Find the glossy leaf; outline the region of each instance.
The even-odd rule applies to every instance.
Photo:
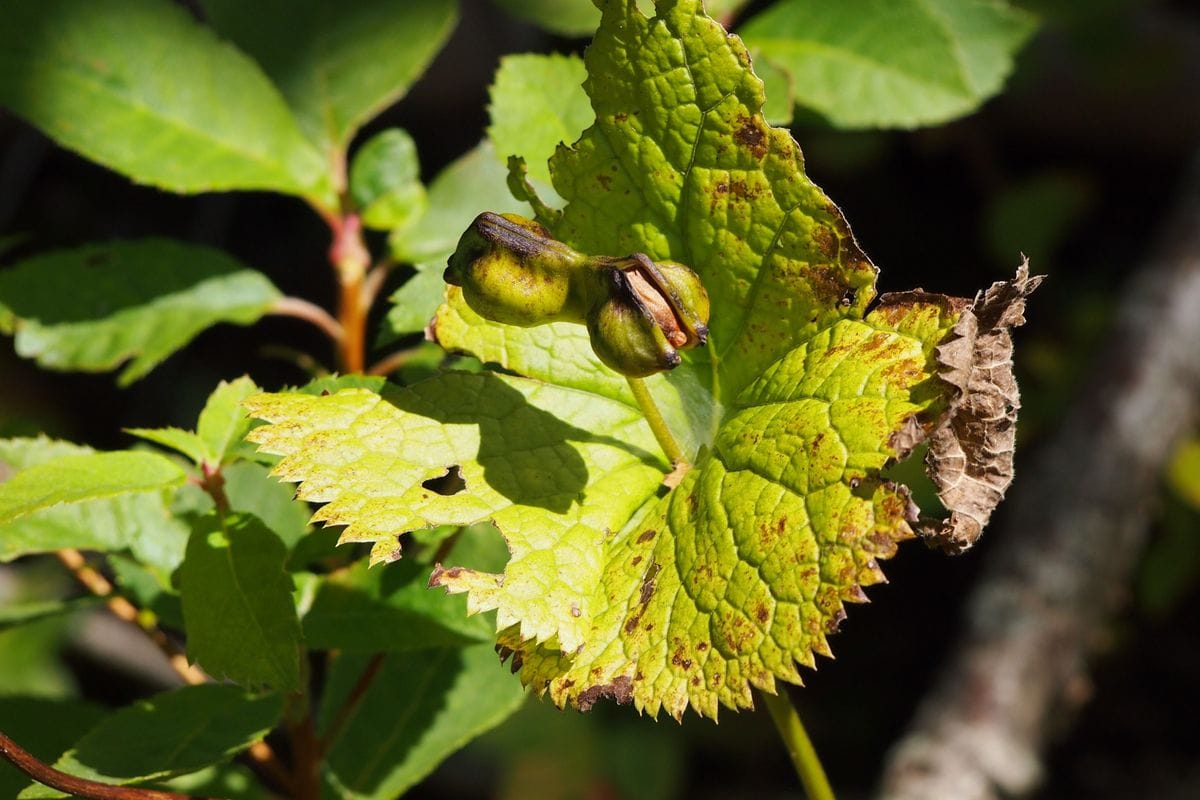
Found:
[[[334,200],[324,164],[317,150],[305,140],[278,91],[251,60],[191,18],[187,10],[166,0],[117,0],[101,5],[85,0],[47,0],[43,2],[6,2],[3,6],[4,25],[0,29],[0,102],[39,127],[58,143],[139,182],[182,193],[242,189],[268,190],[303,196],[330,207]]]
[[[287,550],[277,536],[255,517],[239,514],[223,518],[211,514],[195,522],[179,577],[189,656],[211,674],[251,687],[267,686],[284,691],[297,691],[300,680],[301,631],[293,603],[291,578],[284,570]]]
[[[478,735],[499,724],[521,705],[525,696],[518,680],[497,662],[491,643],[464,648],[439,648],[418,655],[389,655],[329,753],[324,777],[333,796],[358,798],[362,800],[392,800],[427,775],[445,758]],[[366,656],[342,656],[335,663],[321,710],[320,726],[327,727],[366,666]]]
[[[128,785],[194,772],[225,760],[260,738],[274,726],[282,712],[282,701],[278,695],[255,697],[236,687],[211,684],[185,687],[137,702],[112,714],[90,730],[54,764],[55,768],[80,777],[117,785]],[[36,784],[21,792],[20,799],[66,797],[64,793]]]
[[[427,66],[449,35],[457,18],[454,0],[406,0],[401,4],[388,0],[357,0],[353,3],[335,4],[320,0],[257,0],[253,4],[232,0],[203,0],[202,4],[212,25],[222,34],[254,57],[280,88],[308,137],[329,155],[343,151],[358,127],[402,97]]]
[[[548,161],[560,143],[571,144],[593,120],[593,112],[582,86],[586,74],[582,60],[576,56],[522,54],[503,57],[490,89],[490,125],[487,132],[497,154],[503,159],[512,154],[525,158],[530,176],[548,184],[551,180]]]
[[[9,314],[15,319],[16,349],[20,356],[36,359],[41,366],[61,370],[108,371],[128,361],[118,380],[124,386],[138,379],[205,329],[223,321],[247,326],[260,318],[281,295],[268,279],[215,249],[163,240],[146,240],[88,246],[36,256],[0,273],[0,317]]]
[[[1013,68],[1013,56],[1034,31],[1034,17],[1005,3],[991,0],[873,0],[852,4],[827,3],[820,0],[780,0],[739,28],[739,32],[755,56],[791,74],[798,104],[824,115],[834,126],[844,128],[896,127],[907,128],[941,123],[970,113],[999,91]]]
[[[214,464],[220,464],[229,460],[253,425],[253,421],[247,417],[241,404],[243,400],[260,391],[253,381],[245,375],[232,381],[221,381],[210,395],[198,418],[196,432],[197,436],[206,446],[208,460]]]

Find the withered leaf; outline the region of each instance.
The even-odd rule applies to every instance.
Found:
[[[1011,329],[1024,323],[1025,298],[1041,284],[1044,276],[1029,276],[1028,261],[1023,261],[1012,281],[998,282],[980,293],[936,351],[939,377],[957,390],[943,423],[930,436],[926,465],[949,515],[944,521],[927,523],[918,531],[932,544],[950,553],[960,553],[974,545],[1012,480],[1014,447],[1019,394],[1013,371]]]

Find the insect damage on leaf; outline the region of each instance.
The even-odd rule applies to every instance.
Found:
[[[883,478],[883,469],[932,436],[935,455],[956,423],[975,430],[967,415],[992,419],[978,400],[987,370],[962,367],[961,352],[983,365],[1020,319],[1019,301],[1037,284],[1024,273],[974,302],[921,292],[887,295],[871,309],[876,271],[860,250],[839,210],[805,175],[799,148],[786,131],[768,127],[761,116],[763,93],[742,44],[705,15],[700,0],[660,0],[654,18],[644,17],[633,0],[604,0],[601,26],[585,58],[596,123],[550,161],[556,190],[568,202],[561,214],[538,217],[555,242],[575,253],[641,253],[655,264],[677,261],[693,268],[712,299],[707,346],[682,352],[676,369],[645,381],[694,467],[664,490],[662,475],[670,470],[624,380],[614,375],[576,321],[587,312],[567,293],[546,310],[518,296],[511,325],[486,319],[464,297],[472,276],[459,271],[435,322],[438,342],[520,374],[443,374],[407,388],[316,397],[262,396],[247,404],[269,423],[251,435],[264,449],[284,456],[276,472],[301,484],[299,496],[325,504],[317,519],[348,527],[344,540],[369,541],[393,555],[397,535],[418,527],[492,521],[512,554],[501,575],[461,566],[435,570],[430,584],[467,596],[470,611],[497,609],[497,643],[523,681],[561,704],[587,709],[603,697],[678,717],[689,707],[715,719],[719,707],[752,707],[752,689],[775,692],[777,680],[801,683],[798,665],[813,666],[846,616],[845,604],[866,601],[865,587],[885,580],[879,565],[913,534],[918,515],[907,489]],[[444,497],[422,486],[454,464],[461,468],[464,490]],[[964,446],[967,461],[987,459],[989,449]],[[979,517],[946,492],[952,512]]]

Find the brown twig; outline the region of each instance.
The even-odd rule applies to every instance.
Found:
[[[402,367],[418,352],[418,348],[408,348],[391,353],[370,366],[367,371],[367,375],[382,376],[386,377]]]
[[[1111,342],[1093,372],[1093,379],[1029,471],[1015,483],[1004,527],[989,534],[998,540],[968,606],[966,629],[942,676],[921,704],[916,719],[890,755],[879,796],[891,800],[991,800],[1028,794],[1040,781],[1042,749],[1090,693],[1086,664],[1105,640],[1108,623],[1128,591],[1132,570],[1145,542],[1161,470],[1172,449],[1200,417],[1200,185],[1200,163],[1155,252],[1124,292]]]
[[[112,584],[100,573],[89,565],[80,551],[76,549],[64,549],[56,553],[58,559],[84,587],[94,595],[105,599],[107,607],[115,616],[141,629],[164,654],[175,672],[188,684],[196,685],[208,682],[208,678],[203,671],[189,663],[185,654],[163,631],[142,615],[136,607],[125,598],[115,593]]]
[[[328,753],[361,703],[367,691],[381,669],[385,657],[384,653],[377,653],[371,659],[337,712],[320,741],[319,755],[323,756]]]
[[[0,755],[20,771],[39,783],[87,800],[190,800],[190,796],[172,792],[133,787],[116,786],[76,777],[60,771],[42,762],[0,731]]]

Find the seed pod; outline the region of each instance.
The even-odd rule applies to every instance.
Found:
[[[643,254],[635,254],[629,258],[613,262],[600,270],[606,277],[607,295],[594,304],[588,315],[587,323],[593,349],[604,364],[616,371],[631,377],[641,377],[674,368],[680,363],[679,349],[687,349],[706,342],[709,302],[707,294],[695,273],[685,266],[671,262],[656,264]]]
[[[550,237],[542,226],[518,215],[485,213],[479,215],[461,238],[454,254],[450,257],[444,277],[448,283],[462,287],[465,301],[480,316],[494,321],[525,327],[561,320],[582,322],[584,306],[578,285],[578,273],[588,270],[588,258]]]

